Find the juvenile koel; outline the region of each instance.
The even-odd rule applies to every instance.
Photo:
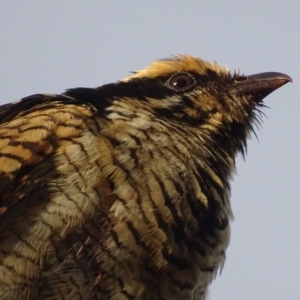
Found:
[[[59,95],[36,94],[0,107],[0,300],[7,300],[95,300],[206,300],[208,287],[223,264],[229,240],[229,223],[232,218],[230,202],[230,180],[235,170],[235,158],[238,152],[245,153],[247,139],[260,121],[264,97],[291,80],[289,76],[279,73],[264,73],[248,76],[230,72],[228,68],[206,62],[196,57],[182,55],[158,61],[118,82],[94,88],[76,88]]]

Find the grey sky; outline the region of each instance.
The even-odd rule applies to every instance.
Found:
[[[232,185],[232,205],[236,220],[232,224],[232,237],[223,274],[215,280],[210,290],[210,300],[300,299],[299,277],[300,259],[300,216],[299,176],[300,162],[300,122],[298,117],[300,110],[299,88],[300,72],[300,5],[298,1],[259,0],[243,1],[139,1],[135,0],[87,1],[68,0],[54,1],[16,1],[0,0],[0,98],[1,104],[35,93],[58,93],[67,88],[82,86],[96,86],[123,78],[130,71],[142,68],[154,59],[167,57],[171,54],[187,53],[199,56],[207,60],[216,60],[222,65],[227,64],[233,69],[238,68],[246,74],[268,71],[284,72],[292,77],[294,82],[283,87],[268,97],[265,103],[271,108],[264,111],[267,116],[262,130],[258,132],[259,143],[255,138],[249,141],[248,154],[245,163],[241,158],[237,160],[238,174]]]

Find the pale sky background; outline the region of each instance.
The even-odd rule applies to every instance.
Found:
[[[34,93],[61,93],[67,88],[82,86],[92,87],[115,81],[126,76],[128,72],[142,68],[154,59],[165,58],[171,54],[186,53],[198,56],[210,61],[215,60],[223,65],[227,64],[233,69],[239,68],[246,74],[273,71],[283,72],[291,76],[294,82],[281,88],[266,99],[266,103],[271,109],[264,110],[267,116],[262,130],[258,133],[259,143],[255,138],[249,141],[248,154],[245,163],[241,158],[237,159],[238,174],[232,185],[232,203],[235,219],[232,225],[232,235],[224,270],[213,283],[210,290],[210,300],[265,300],[300,299],[300,233],[300,197],[299,193],[300,143],[299,139],[300,133],[300,1],[259,0],[243,1],[154,1],[123,0],[100,1],[55,0],[47,1],[18,1],[0,0],[0,104],[11,102]]]

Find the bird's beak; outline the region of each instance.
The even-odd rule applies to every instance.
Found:
[[[252,96],[252,100],[253,99],[258,102],[264,99],[268,95],[280,87],[289,82],[292,82],[292,78],[287,75],[282,73],[270,72],[266,72],[248,76],[242,75],[236,77],[233,83],[229,86],[229,91],[235,93],[239,95]]]

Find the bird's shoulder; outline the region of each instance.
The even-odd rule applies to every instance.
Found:
[[[58,151],[62,152],[65,145],[68,145],[74,139],[81,136],[86,129],[87,125],[87,119],[91,119],[95,111],[94,107],[88,102],[79,101],[75,98],[63,94],[57,95],[37,94],[22,99],[16,102],[3,105],[0,108],[0,229],[6,227],[13,220],[17,218],[21,215],[30,207],[42,199],[47,199],[48,196],[47,183],[50,179],[59,176],[54,157]]]

